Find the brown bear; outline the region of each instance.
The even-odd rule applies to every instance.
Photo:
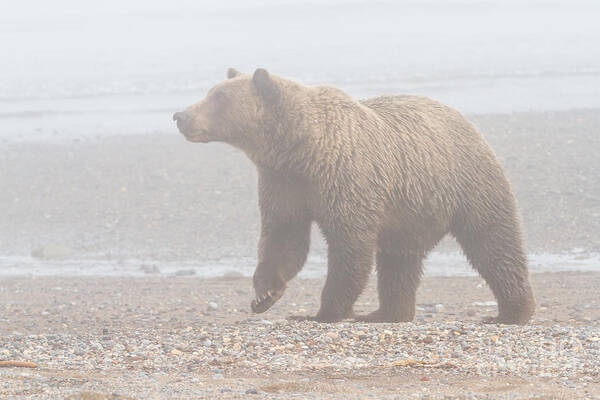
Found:
[[[227,80],[213,87],[203,100],[174,115],[179,130],[191,142],[225,142],[244,151],[257,167],[261,228],[257,265],[253,280],[256,298],[251,305],[254,312],[264,312],[282,296],[287,284],[303,267],[309,248],[311,222],[318,223],[328,245],[328,273],[322,293],[320,309],[315,317],[299,317],[324,322],[333,322],[352,317],[362,321],[383,322],[412,321],[415,314],[415,294],[421,278],[425,256],[448,232],[455,237],[472,265],[487,282],[498,302],[499,315],[491,321],[524,325],[534,312],[534,298],[530,284],[514,197],[498,161],[477,130],[457,111],[428,98],[415,96],[382,96],[358,102],[339,89],[327,86],[306,86],[259,69],[249,76],[230,68]],[[353,305],[364,288],[375,258],[380,308],[366,316],[353,316]]]

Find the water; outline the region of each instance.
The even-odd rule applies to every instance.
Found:
[[[206,261],[162,261],[158,263],[154,260],[144,260],[133,258],[125,258],[118,261],[100,258],[96,259],[44,260],[21,256],[0,256],[0,276],[20,275],[49,276],[57,275],[71,276],[174,276],[185,271],[185,276],[205,278],[217,277],[232,273],[249,277],[253,275],[256,259],[243,257]],[[543,253],[529,255],[529,268],[531,272],[590,271],[597,271],[600,264],[600,254],[589,254],[575,250],[574,252],[557,254]],[[432,252],[425,262],[425,276],[475,276],[476,272],[470,266],[460,252]],[[310,255],[305,266],[298,276],[302,278],[320,278],[326,275],[326,259],[319,255]],[[148,268],[154,266],[159,269],[148,274]]]
[[[385,93],[411,93],[431,96],[468,113],[484,113],[600,107],[600,3],[594,0],[565,1],[467,0],[394,1],[300,0],[281,2],[272,0],[212,2],[198,1],[127,1],[106,0],[98,4],[68,0],[48,2],[39,1],[3,2],[0,10],[0,141],[66,140],[125,134],[173,131],[172,112],[202,98],[209,87],[223,79],[229,65],[249,73],[260,65],[278,74],[310,84],[331,83],[360,98]]]

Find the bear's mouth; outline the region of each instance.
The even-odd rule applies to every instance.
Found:
[[[285,290],[284,288],[279,290],[270,290],[263,294],[256,297],[251,303],[251,308],[254,313],[262,313],[266,311],[272,307],[282,296]]]
[[[186,133],[182,132],[184,136],[188,141],[196,143],[207,143],[211,141],[210,136],[208,131],[204,130],[200,130],[192,133]]]
[[[197,143],[207,143],[211,140],[210,139],[204,136],[187,136],[186,134],[185,138],[190,142]]]

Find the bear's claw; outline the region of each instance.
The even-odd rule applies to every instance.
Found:
[[[257,313],[262,313],[266,311],[274,305],[279,299],[283,294],[283,290],[273,292],[270,290],[265,293],[261,295],[256,297],[251,303],[252,312]]]

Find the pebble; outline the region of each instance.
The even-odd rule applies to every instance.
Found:
[[[482,302],[473,302],[472,305],[482,307],[493,307],[497,306],[497,303],[494,301],[486,301]]]
[[[192,269],[181,269],[183,270],[178,270],[173,274],[176,276],[192,276],[196,274],[196,271]]]
[[[158,266],[153,264],[149,265],[148,264],[144,264],[140,266],[140,271],[146,274],[160,274],[161,271],[160,270]]]

